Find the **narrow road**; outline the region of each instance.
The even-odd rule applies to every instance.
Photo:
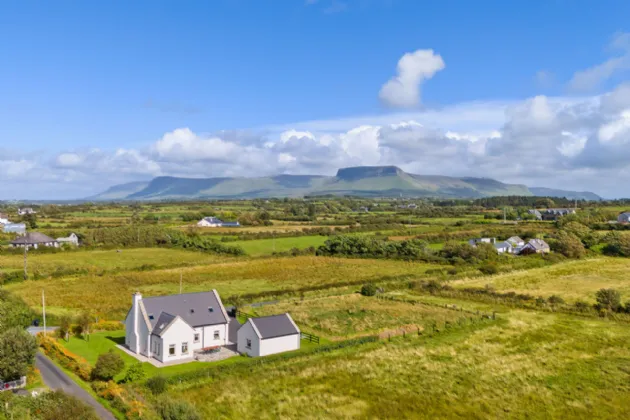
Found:
[[[56,390],[61,390],[68,394],[72,395],[93,407],[100,418],[106,420],[116,420],[115,417],[87,392],[76,384],[72,379],[59,368],[46,356],[39,351],[36,356],[36,367],[40,372],[44,383],[50,388]]]

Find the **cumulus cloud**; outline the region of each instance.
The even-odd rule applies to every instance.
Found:
[[[406,53],[399,61],[397,67],[397,75],[384,84],[380,90],[379,97],[384,104],[391,107],[406,108],[410,108],[419,105],[421,100],[421,86],[424,81],[432,78],[435,73],[445,68],[445,64],[441,56],[437,54],[431,49],[419,50],[412,53]]]
[[[575,91],[589,91],[595,89],[615,74],[630,69],[630,33],[618,33],[613,38],[608,48],[618,54],[601,63],[587,69],[576,72],[569,83],[569,87]]]

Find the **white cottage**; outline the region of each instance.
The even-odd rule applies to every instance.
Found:
[[[148,357],[154,358],[165,363],[185,359],[193,359],[195,351],[228,344],[228,325],[229,319],[226,311],[216,290],[208,292],[192,293],[144,298],[138,293],[133,294],[132,307],[127,315],[125,322],[126,333],[125,344],[132,352]]]
[[[300,330],[287,312],[286,314],[253,318],[249,318],[246,323],[241,326],[237,333],[237,351],[253,357],[264,356],[272,354],[300,349]]]
[[[57,238],[57,242],[61,244],[61,245],[66,244],[68,244],[74,246],[79,246],[79,240],[78,236],[74,233],[72,233],[67,237],[63,237]]]

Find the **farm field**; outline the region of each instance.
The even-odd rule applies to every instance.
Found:
[[[627,401],[630,385],[627,363],[630,358],[630,331],[627,326],[595,319],[587,320],[556,314],[543,314],[514,310],[492,323],[428,337],[419,338],[411,336],[283,361],[253,366],[249,370],[215,375],[211,380],[173,385],[169,392],[170,397],[188,401],[196,406],[203,418],[227,418],[248,417],[249,413],[256,412],[260,418],[304,418],[306,412],[313,418],[573,418],[623,418],[630,415],[630,406]]]
[[[595,303],[595,293],[602,288],[614,288],[622,294],[622,301],[630,300],[630,279],[627,274],[630,269],[630,260],[626,259],[601,257],[589,259],[565,262],[546,267],[508,273],[475,279],[464,279],[454,281],[450,284],[456,287],[483,287],[489,285],[500,291],[508,291],[546,297],[557,294],[567,301],[583,300],[591,303]]]
[[[404,330],[414,333],[425,330],[434,322],[443,325],[445,321],[454,322],[463,315],[459,312],[433,306],[419,304],[415,305],[402,302],[381,300],[356,294],[328,297],[304,300],[285,301],[274,305],[266,305],[256,309],[256,315],[271,315],[289,312],[296,323],[305,331],[333,340],[346,339],[364,335],[370,335],[382,333],[388,330]]]
[[[229,242],[228,245],[239,246],[244,249],[247,254],[251,256],[255,256],[270,255],[274,252],[287,252],[294,248],[301,249],[312,247],[316,248],[324,243],[329,237],[317,235],[318,236],[307,236],[271,239],[251,240]]]
[[[149,296],[179,293],[180,273],[183,279],[183,292],[205,291],[216,288],[225,302],[229,296],[274,291],[298,291],[303,288],[332,287],[353,282],[357,283],[393,279],[409,279],[422,277],[427,270],[438,267],[432,264],[387,260],[353,259],[325,257],[288,257],[271,259],[242,259],[202,266],[160,270],[123,273],[103,276],[93,275],[48,279],[10,284],[5,287],[22,298],[31,306],[38,308],[41,301],[41,289],[46,291],[47,313],[56,314],[88,310],[105,319],[122,320],[130,306],[132,293],[138,291]]]
[[[142,268],[164,268],[172,266],[191,265],[203,265],[224,262],[227,257],[185,250],[158,248],[134,248],[136,249],[110,250],[97,250],[49,253],[29,253],[28,258],[28,268],[30,272],[40,271],[46,273],[67,270],[87,270],[93,272],[131,270]],[[21,270],[23,266],[23,254],[8,254],[0,255],[0,268]]]

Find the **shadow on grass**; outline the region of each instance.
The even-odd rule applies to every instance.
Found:
[[[120,337],[106,336],[106,339],[110,340],[119,345],[125,345],[125,337],[123,336]]]

